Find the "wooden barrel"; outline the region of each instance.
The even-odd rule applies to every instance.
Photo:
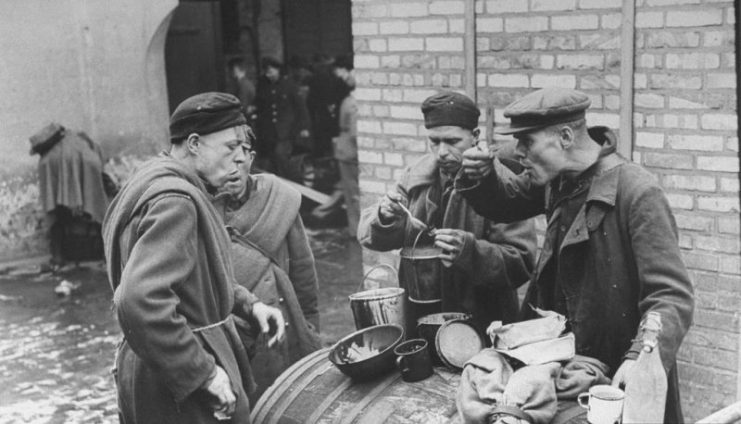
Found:
[[[327,358],[330,349],[327,348],[308,355],[281,374],[272,386],[268,388],[255,405],[251,415],[253,424],[264,424],[335,423],[340,424],[405,423],[453,424],[462,422],[457,413],[454,396],[461,376],[444,368],[436,368],[432,376],[420,382],[408,383],[402,380],[399,373],[395,371],[368,382],[356,383],[339,371]]]

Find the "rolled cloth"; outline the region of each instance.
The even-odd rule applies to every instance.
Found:
[[[477,127],[480,112],[475,103],[468,97],[460,93],[447,91],[438,93],[429,97],[423,102],[421,107],[425,122],[425,128],[431,128],[445,126],[456,126],[471,130]]]
[[[247,124],[246,118],[242,112],[242,106],[238,98],[230,94],[217,92],[208,92],[192,96],[180,103],[171,116],[170,123],[171,143],[183,139],[193,133],[202,134],[207,134],[233,127]]]

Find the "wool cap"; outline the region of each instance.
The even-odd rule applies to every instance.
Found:
[[[238,98],[230,94],[217,92],[208,92],[195,95],[185,100],[177,106],[170,119],[171,142],[185,138],[192,133],[207,134],[219,131],[228,128],[247,124],[247,120],[242,112],[242,106]]]
[[[456,126],[471,130],[478,126],[478,120],[480,112],[475,103],[467,96],[456,92],[444,91],[431,96],[424,100],[421,107],[425,122],[425,128],[431,128],[445,126]]]
[[[574,121],[585,117],[585,111],[590,106],[591,102],[586,94],[572,89],[554,88],[544,88],[526,95],[507,106],[504,111],[504,116],[510,118],[510,124],[495,127],[494,132],[501,134],[513,134],[532,131],[552,125]]]

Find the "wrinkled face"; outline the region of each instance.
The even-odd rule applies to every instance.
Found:
[[[461,168],[462,157],[463,151],[474,146],[476,142],[476,136],[473,131],[455,126],[442,126],[428,129],[428,135],[430,150],[436,155],[438,167],[445,173],[449,175],[453,175]]]
[[[225,129],[214,133],[199,135],[195,152],[195,159],[196,171],[201,178],[213,188],[218,189],[230,182],[240,181],[240,166],[247,160],[244,145],[247,139],[246,126],[238,126]]]
[[[245,152],[245,161],[239,165],[239,178],[235,180],[229,180],[224,186],[222,190],[234,196],[239,196],[244,190],[247,183],[248,179],[255,156],[255,152],[252,148],[251,143],[252,142],[248,141],[242,145]]]
[[[264,74],[271,82],[275,82],[279,79],[280,75],[280,70],[275,67],[269,66],[265,69]]]
[[[559,135],[556,131],[550,131],[547,128],[525,133],[515,134],[515,137],[518,141],[516,151],[516,156],[524,167],[526,175],[530,179],[531,183],[537,186],[543,186],[558,176],[565,159],[564,153]]]

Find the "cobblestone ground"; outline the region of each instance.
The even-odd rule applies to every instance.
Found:
[[[110,370],[120,333],[111,309],[111,295],[102,263],[85,263],[80,268],[70,267],[55,274],[38,272],[34,267],[14,269],[0,276],[0,424],[31,423],[118,423],[115,392]],[[309,230],[321,283],[320,307],[323,341],[327,346],[355,329],[346,295],[355,291],[361,278],[360,248],[356,242],[343,239],[337,230]],[[58,298],[53,289],[64,279],[81,286],[69,296]]]

